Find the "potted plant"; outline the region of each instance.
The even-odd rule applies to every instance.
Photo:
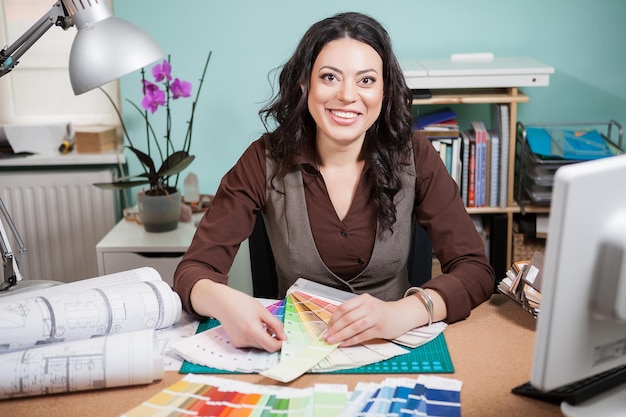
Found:
[[[193,101],[182,148],[175,149],[172,134],[171,101],[189,97],[192,93],[192,83],[171,77],[170,58],[154,65],[152,69],[153,82],[146,79],[144,69],[141,70],[141,78],[143,98],[139,106],[129,99],[126,99],[141,115],[145,123],[146,138],[144,150],[140,150],[133,142],[127,131],[122,115],[109,94],[102,90],[113,105],[119,118],[127,143],[126,147],[137,157],[143,169],[140,174],[122,177],[111,183],[98,183],[93,185],[105,189],[127,189],[139,186],[149,186],[137,193],[137,203],[140,217],[146,231],[153,232],[161,232],[175,229],[178,225],[181,203],[181,195],[178,186],[178,174],[190,165],[196,156],[190,154],[194,114],[205,75],[211,56],[209,51]],[[164,108],[162,123],[162,136],[158,135],[150,118],[162,107]]]

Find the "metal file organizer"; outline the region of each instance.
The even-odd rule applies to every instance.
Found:
[[[521,213],[525,214],[525,206],[530,204],[542,206],[549,206],[551,202],[551,196],[554,174],[559,167],[569,164],[580,162],[584,159],[572,159],[563,157],[540,155],[533,152],[528,140],[528,128],[537,128],[555,130],[574,130],[578,131],[595,130],[601,135],[611,153],[615,155],[623,153],[623,130],[621,124],[613,120],[606,122],[566,122],[535,124],[524,124],[518,121],[516,127],[515,174],[515,198],[521,209]]]

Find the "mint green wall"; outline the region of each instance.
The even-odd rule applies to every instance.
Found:
[[[408,0],[370,1],[234,0],[219,1],[201,0],[114,0],[115,14],[133,22],[151,34],[172,57],[174,75],[192,81],[198,78],[207,52],[212,49],[213,55],[196,115],[192,151],[197,157],[190,169],[199,176],[201,193],[214,193],[221,177],[236,161],[245,148],[263,132],[257,112],[272,93],[267,79],[270,71],[285,61],[306,29],[317,20],[338,12],[352,10],[369,14],[381,21],[390,33],[398,58],[447,58],[451,53],[492,52],[497,56],[530,56],[556,68],[549,86],[523,89],[530,97],[530,102],[520,105],[518,119],[528,123],[559,121],[607,121],[612,118],[626,125],[626,24],[626,2],[619,0]],[[121,96],[140,101],[139,75],[134,73],[121,79]],[[131,130],[133,135],[143,135],[137,126]],[[132,111],[126,106],[123,111],[131,118]],[[131,171],[135,165],[134,157],[130,155]],[[173,117],[184,119],[185,114]]]

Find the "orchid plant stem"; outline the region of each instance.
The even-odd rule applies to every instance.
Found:
[[[166,195],[177,189],[179,176],[194,160],[195,156],[189,154],[191,144],[194,116],[212,52],[209,52],[204,65],[191,105],[191,113],[188,120],[185,134],[181,150],[176,150],[174,141],[171,135],[174,128],[173,118],[175,114],[171,100],[188,97],[192,95],[192,87],[191,83],[172,77],[171,70],[170,57],[154,65],[150,71],[155,80],[146,80],[146,69],[141,69],[141,78],[143,98],[140,106],[129,99],[125,99],[141,116],[144,122],[146,139],[145,151],[138,149],[131,139],[129,132],[118,107],[112,98],[104,89],[100,88],[112,105],[118,117],[125,139],[125,148],[137,157],[142,167],[143,172],[137,175],[128,175],[109,183],[99,183],[94,185],[102,188],[111,189],[128,189],[141,186],[150,186],[145,192],[154,195]],[[165,115],[164,125],[159,125],[156,132],[150,120],[157,117],[155,113],[160,107],[165,107]]]

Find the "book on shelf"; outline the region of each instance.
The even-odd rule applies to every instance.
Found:
[[[490,146],[490,156],[489,169],[490,167],[489,182],[490,186],[489,193],[489,206],[496,207],[500,205],[500,188],[504,185],[500,183],[500,163],[501,159],[500,150],[500,139],[499,132],[491,129],[488,134]]]
[[[458,185],[460,184],[461,154],[461,149],[460,138],[458,137],[432,139],[430,140],[433,146],[438,153],[448,172]]]
[[[450,174],[458,185],[462,184],[461,183],[461,139],[459,135],[452,141],[452,157],[450,170]]]
[[[431,140],[438,139],[453,139],[459,137],[459,130],[457,126],[456,128],[452,129],[447,129],[449,128],[439,130],[435,130],[423,129],[418,131],[423,134],[422,135]]]
[[[455,118],[457,114],[449,108],[445,108],[419,116],[415,119],[413,128],[418,131],[425,137],[429,139],[439,154],[448,172],[457,183],[460,183],[461,177],[460,171],[461,163],[461,147],[459,143],[460,133],[458,124]]]
[[[490,192],[490,171],[491,149],[491,142],[490,137],[486,129],[481,132],[482,136],[482,149],[483,151],[481,157],[481,203],[480,207],[489,206]]]
[[[459,186],[463,202],[467,208],[494,207],[506,207],[508,203],[508,171],[509,153],[508,108],[506,104],[495,108],[497,114],[492,121],[494,128],[488,129],[483,121],[472,121],[470,129],[459,131],[458,137],[452,138],[432,138],[431,141],[440,154],[450,173],[457,182]]]
[[[468,171],[468,175],[466,184],[468,191],[468,198],[467,207],[477,207],[476,202],[476,184],[477,158],[476,153],[477,149],[476,142],[476,137],[472,134],[468,132],[469,140],[469,150]]]
[[[463,202],[466,207],[469,207],[468,200],[468,181],[469,175],[470,153],[470,135],[466,132],[461,132],[461,180],[459,184],[461,190],[461,194]]]
[[[182,310],[180,298],[153,268],[145,267],[45,288],[18,292],[0,297],[0,310],[3,314],[0,324],[0,368],[13,371],[0,373],[0,399],[13,398],[152,383],[163,378],[164,362],[158,348],[155,331],[173,326],[181,319]]]
[[[413,128],[416,130],[420,130],[425,128],[436,124],[443,125],[452,121],[458,116],[452,109],[446,107],[446,108],[439,109],[432,112],[417,116],[414,120]]]
[[[475,174],[474,179],[475,187],[475,203],[474,207],[485,207],[487,168],[487,130],[483,122],[471,122],[472,126],[476,149],[475,154]]]
[[[460,134],[458,123],[454,119],[449,121],[441,123],[432,124],[415,130],[419,131],[422,135],[431,140],[440,139],[451,139],[458,138]]]
[[[461,132],[460,149],[461,170],[460,181],[462,198],[467,207],[496,207],[500,205],[500,189],[507,186],[501,183],[501,174],[502,142],[496,131],[487,130],[483,122],[472,122],[472,129]]]
[[[509,104],[494,104],[494,108],[491,113],[492,115],[492,128],[496,133],[498,137],[500,146],[498,174],[499,174],[498,205],[502,207],[506,207],[508,203],[508,179],[510,143],[510,131],[509,108]]]

